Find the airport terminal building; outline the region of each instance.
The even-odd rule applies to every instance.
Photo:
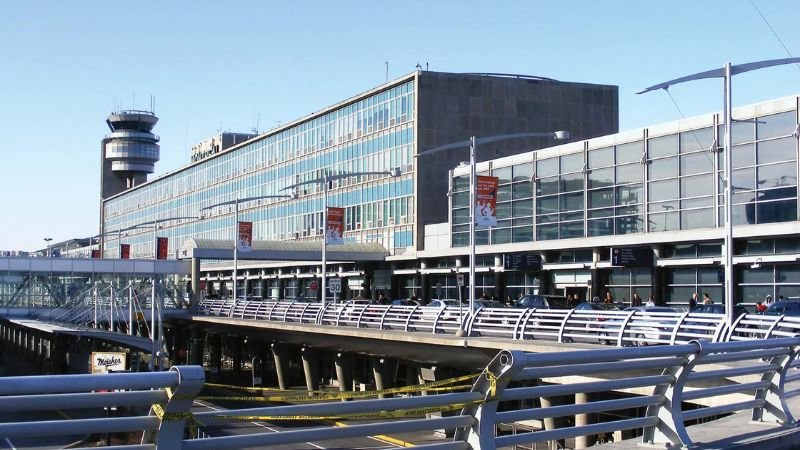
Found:
[[[458,298],[457,273],[468,272],[469,236],[469,202],[467,148],[416,158],[424,150],[478,136],[568,130],[572,139],[558,146],[551,138],[516,139],[481,146],[476,153],[479,174],[499,177],[497,227],[477,230],[476,289],[503,298],[525,292],[576,294],[585,299],[609,290],[617,301],[628,301],[634,291],[663,303],[686,303],[691,292],[707,292],[722,300],[722,253],[721,118],[715,114],[619,133],[617,87],[565,82],[535,77],[417,71],[246,141],[198,159],[179,170],[147,181],[121,183],[101,201],[103,257],[118,258],[123,243],[132,258],[154,258],[156,237],[167,237],[170,256],[185,257],[187,248],[233,246],[237,209],[231,202],[258,197],[238,204],[238,221],[252,221],[254,246],[282,245],[289,253],[305,243],[321,242],[323,235],[323,185],[312,183],[286,191],[285,187],[331,175],[399,170],[400,176],[362,175],[332,180],[327,189],[327,205],[344,208],[344,241],[348,244],[380,244],[382,256],[364,261],[328,258],[327,277],[342,277],[344,298],[381,293],[390,298]],[[771,294],[800,295],[797,235],[797,96],[734,110],[736,119],[758,119],[734,124],[734,230],[737,295],[746,302]],[[322,269],[319,259],[288,260],[275,259],[244,259],[237,263],[237,296],[269,299],[319,296],[312,288]],[[232,295],[233,260],[203,260],[199,273],[201,295]],[[149,138],[144,154],[152,156],[154,141]]]

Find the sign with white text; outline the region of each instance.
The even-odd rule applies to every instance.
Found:
[[[344,222],[344,215],[345,211],[344,208],[332,207],[327,207],[327,220],[325,236],[325,244],[335,244],[333,245],[343,244]]]
[[[252,222],[241,222],[241,220],[238,224],[238,229],[237,250],[240,252],[250,252],[252,249]]]
[[[485,176],[476,176],[476,189],[475,196],[476,204],[474,205],[475,223],[478,226],[497,226],[496,210],[498,186],[499,179],[497,177]]]

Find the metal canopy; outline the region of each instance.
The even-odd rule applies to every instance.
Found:
[[[322,240],[319,241],[252,241],[252,251],[246,252],[238,251],[238,260],[257,260],[314,261],[322,260]],[[186,241],[178,254],[179,259],[193,258],[226,260],[233,259],[234,240],[197,239],[191,238]],[[347,243],[340,245],[328,245],[326,250],[330,258],[339,261],[383,261],[389,252],[380,244],[375,242],[367,243]]]

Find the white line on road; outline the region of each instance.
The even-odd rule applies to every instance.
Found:
[[[249,422],[252,424],[266,429],[270,431],[275,433],[279,432],[278,430],[270,427],[261,423],[255,422]],[[211,409],[215,411],[223,411],[223,410],[203,403],[203,402],[195,400],[194,403],[207,408]],[[309,445],[321,450],[326,450],[326,448],[322,446],[309,442],[305,443]]]
[[[17,450],[16,448],[13,444],[9,439],[10,438],[5,438],[5,442],[7,443],[11,450]]]

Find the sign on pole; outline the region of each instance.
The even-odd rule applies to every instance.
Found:
[[[129,259],[130,257],[130,244],[120,244],[120,259]]]
[[[476,203],[474,206],[475,210],[475,224],[478,226],[497,226],[496,208],[497,200],[498,183],[499,181],[497,177],[485,176],[476,176],[476,191],[475,195]]]
[[[166,260],[168,256],[168,237],[157,237],[157,247],[156,249],[157,259]]]
[[[458,273],[457,276],[457,283],[459,287],[463,287],[465,284],[465,278],[463,273]]]
[[[335,244],[333,245],[343,244],[344,222],[344,208],[332,207],[327,207],[327,220],[325,236],[325,244]]]
[[[92,352],[90,358],[91,374],[106,373],[113,371],[122,371],[126,370],[126,353],[122,352]]]
[[[328,287],[330,292],[334,294],[339,294],[341,291],[341,278],[330,278],[326,281],[328,281]]]
[[[252,249],[252,222],[241,222],[241,220],[238,224],[238,229],[237,250],[240,252],[250,252]]]

